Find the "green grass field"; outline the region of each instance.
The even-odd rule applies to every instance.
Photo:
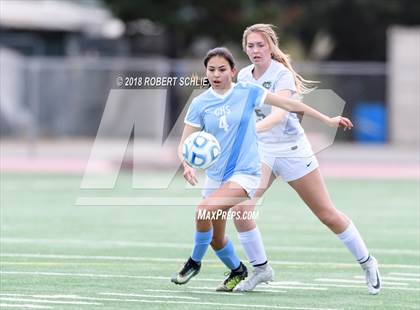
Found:
[[[79,191],[81,177],[57,175],[3,174],[1,182],[1,287],[0,300],[1,308],[14,307],[21,309],[217,309],[355,309],[420,309],[419,183],[412,181],[327,180],[334,204],[353,219],[371,251],[379,260],[383,281],[383,290],[379,296],[368,296],[360,268],[335,236],[322,226],[287,185],[278,182],[267,194],[259,213],[258,221],[271,263],[276,272],[276,283],[261,286],[254,292],[246,294],[216,293],[214,289],[224,276],[225,269],[210,249],[206,256],[200,274],[185,286],[176,286],[169,282],[170,275],[177,270],[188,256],[192,245],[194,206],[75,206],[78,196],[127,197],[182,197],[187,191],[172,189],[166,192],[131,190],[130,175],[121,175],[115,190]],[[228,231],[242,259],[246,261],[237,241],[232,222]],[[175,183],[182,189],[182,180],[176,178]],[[198,192],[189,190],[187,195],[198,196]]]

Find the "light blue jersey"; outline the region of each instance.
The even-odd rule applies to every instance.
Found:
[[[223,95],[219,95],[211,88],[200,95],[193,99],[186,116],[185,123],[195,127],[201,128],[205,131],[215,136],[219,142],[221,147],[221,154],[217,162],[205,171],[207,176],[213,180],[225,182],[235,174],[260,175],[260,161],[258,150],[257,137],[255,127],[255,117],[254,108],[260,105],[264,102],[267,92],[263,87],[253,84],[241,82],[233,85],[233,87]]]

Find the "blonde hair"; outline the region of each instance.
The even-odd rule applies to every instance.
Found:
[[[253,32],[257,32],[261,34],[265,39],[268,43],[272,54],[271,58],[283,64],[286,68],[290,70],[293,75],[298,94],[304,94],[309,92],[316,88],[312,85],[319,82],[305,79],[294,70],[291,64],[291,60],[289,55],[285,54],[279,47],[278,42],[278,38],[274,30],[274,26],[270,24],[255,24],[246,28],[243,34],[242,43],[243,49],[246,53],[247,37]]]

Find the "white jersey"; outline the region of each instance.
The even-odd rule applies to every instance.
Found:
[[[268,131],[258,133],[258,139],[260,151],[271,156],[275,157],[293,155],[294,151],[298,148],[306,147],[306,138],[302,127],[296,113],[287,112],[283,121]],[[299,99],[293,75],[290,70],[276,60],[272,60],[266,72],[257,80],[253,77],[252,72],[254,65],[252,64],[240,70],[238,77],[238,81],[251,82],[262,86],[272,92],[277,92],[283,90],[291,90],[293,99]],[[264,104],[254,110],[257,116],[257,121],[261,120],[270,114],[272,109],[271,105]]]

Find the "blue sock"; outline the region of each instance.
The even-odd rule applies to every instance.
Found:
[[[216,254],[219,258],[228,268],[232,270],[237,269],[240,265],[240,261],[234,250],[233,243],[229,239],[227,243],[222,249],[216,251],[215,250]]]
[[[213,235],[213,229],[208,230],[210,231],[204,232],[200,232],[196,231],[195,233],[194,240],[194,247],[192,252],[191,257],[194,261],[200,263],[205,254],[208,247],[211,242]]]

